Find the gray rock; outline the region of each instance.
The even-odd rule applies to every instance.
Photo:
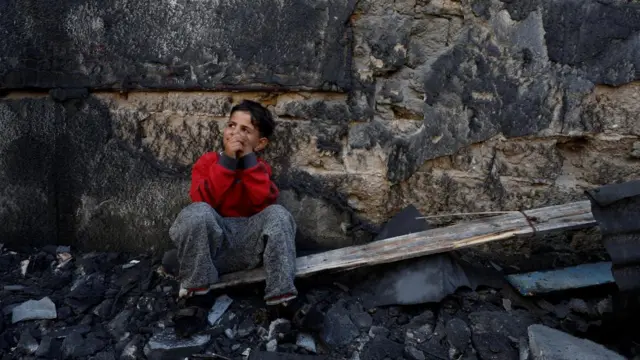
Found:
[[[276,339],[271,339],[273,340],[268,341],[266,345],[266,350],[270,352],[275,352],[277,351],[278,343]]]
[[[100,303],[100,304],[96,306],[92,312],[95,315],[103,319],[108,317],[111,313],[112,306],[113,304],[113,300],[111,299],[105,299],[105,300]]]
[[[54,330],[48,334],[53,338],[65,338],[73,333],[77,333],[82,335],[88,333],[92,328],[88,325],[71,325],[73,326],[62,327]]]
[[[89,358],[89,360],[115,360],[115,356],[114,356],[113,352],[109,351],[103,351],[105,352],[100,352]]]
[[[373,322],[372,316],[365,312],[357,312],[359,313],[351,314],[351,319],[355,325],[359,327],[361,329],[367,329],[371,327]]]
[[[369,341],[364,347],[360,354],[360,358],[370,360],[382,360],[386,358],[395,359],[402,357],[404,348],[403,345],[382,337],[378,337]]]
[[[312,353],[316,353],[317,351],[316,343],[314,339],[311,335],[303,333],[298,333],[296,341],[296,345]]]
[[[581,339],[560,331],[539,324],[535,324],[528,327],[528,332],[530,349],[533,360],[594,360],[598,359],[623,360],[623,357],[599,344],[586,339]]]
[[[12,309],[12,323],[16,323],[22,321],[38,319],[54,319],[57,317],[56,306],[47,296],[39,300],[29,300],[22,303]]]
[[[577,313],[584,314],[589,314],[589,307],[587,303],[582,299],[574,298],[569,301],[568,305],[571,310]]]
[[[445,328],[447,339],[449,345],[462,352],[466,349],[470,341],[471,335],[471,331],[467,324],[461,319],[457,318],[453,318],[447,322]]]
[[[133,310],[126,309],[117,314],[107,325],[107,329],[111,334],[114,338],[118,339],[126,332],[126,328],[133,313]]]
[[[291,353],[277,352],[255,351],[251,351],[248,356],[248,360],[323,360],[328,358],[326,356],[306,355],[297,354]]]
[[[475,312],[468,315],[471,322],[472,336],[472,342],[481,359],[493,359],[497,360],[518,358],[519,354],[517,350],[512,343],[512,338],[516,339],[527,334],[527,327],[535,322],[530,314],[522,310],[515,310],[509,313],[498,311],[487,311]]]
[[[46,357],[48,354],[51,348],[51,343],[53,339],[51,336],[50,336],[44,335],[46,336],[43,336],[35,354],[36,356],[41,357]]]
[[[147,358],[151,360],[166,360],[186,357],[203,350],[210,340],[211,336],[207,334],[205,335],[196,335],[187,339],[181,339],[177,338],[173,329],[167,329],[162,332],[155,335],[151,338],[144,348],[144,353]]]
[[[88,336],[87,338],[83,338],[78,332],[72,333],[64,339],[61,346],[61,350],[65,358],[80,358],[87,357],[101,350],[106,346],[105,342],[92,336]]]
[[[141,358],[143,350],[143,342],[144,338],[141,335],[137,334],[124,346],[119,358],[121,360],[133,360]]]
[[[249,335],[255,331],[256,329],[255,325],[252,319],[248,318],[243,321],[243,322],[239,324],[237,329],[236,332],[237,336],[242,337],[240,338],[245,337]]]
[[[434,331],[432,324],[426,324],[418,328],[408,329],[405,334],[405,341],[409,343],[415,342],[419,344],[423,343],[429,339],[433,335]]]
[[[390,332],[387,328],[380,326],[372,326],[369,330],[368,334],[370,338],[381,337],[388,337]]]
[[[276,339],[277,340],[281,340],[283,336],[291,331],[291,322],[288,320],[280,318],[272,321],[269,327],[267,338],[268,341]]]
[[[324,324],[321,335],[325,343],[331,346],[342,346],[351,343],[359,334],[359,329],[352,321],[344,300],[340,300],[327,311],[324,320]]]
[[[424,360],[426,359],[424,353],[421,351],[412,346],[406,346],[404,350],[404,356],[409,359],[412,360]]]
[[[426,310],[419,315],[412,318],[410,322],[410,323],[406,326],[415,328],[423,326],[428,324],[432,326],[432,328],[435,324],[435,317],[434,313],[430,310]]]
[[[605,298],[597,303],[596,308],[598,312],[599,315],[602,315],[613,312],[613,304],[611,298]]]
[[[17,349],[24,354],[30,355],[34,353],[39,349],[39,345],[36,339],[32,336],[28,330],[26,330],[21,333],[21,335],[17,345]]]
[[[526,336],[528,327],[536,322],[531,314],[523,310],[515,310],[509,313],[498,311],[480,311],[469,314],[469,318],[471,322],[473,333],[496,333],[501,335],[515,337]]]

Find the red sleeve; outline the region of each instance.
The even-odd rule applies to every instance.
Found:
[[[272,171],[269,165],[261,159],[259,159],[256,165],[243,171],[242,172],[242,182],[246,188],[250,204],[255,208],[253,209],[260,211],[265,207],[275,203],[279,194],[279,190],[271,178]]]
[[[235,179],[236,172],[226,168],[221,165],[218,160],[219,157],[217,153],[207,153],[200,158],[194,165],[192,171],[192,180],[189,194],[193,202],[206,202],[213,207],[217,208],[224,194],[231,186]]]

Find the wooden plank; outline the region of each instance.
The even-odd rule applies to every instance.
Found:
[[[296,277],[304,277],[327,270],[342,270],[393,262],[432,254],[445,252],[489,242],[533,234],[534,230],[522,214],[514,211],[514,213],[471,221],[378,241],[362,245],[347,247],[298,258],[296,262]],[[591,206],[589,200],[523,211],[532,220],[536,234],[588,227],[596,224],[591,212]],[[211,286],[212,290],[236,285],[259,282],[265,280],[265,274],[262,268],[222,275],[219,282]]]
[[[522,295],[527,296],[550,293],[552,292],[607,284],[615,282],[611,270],[612,262],[597,262],[599,263],[583,264],[576,266],[553,270],[541,271],[519,274],[513,274],[506,277],[510,284],[519,291]]]

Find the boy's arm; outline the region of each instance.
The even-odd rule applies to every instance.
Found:
[[[214,208],[218,206],[224,195],[234,182],[236,177],[236,167],[237,161],[224,155],[221,156],[216,153],[209,153],[202,156],[194,165],[192,171],[192,181],[189,194],[193,202],[206,202]]]
[[[256,154],[252,153],[244,156],[245,168],[242,172],[242,182],[246,189],[247,195],[252,206],[256,208],[262,208],[275,203],[279,195],[279,191],[275,183],[271,181],[271,168],[266,162],[257,159]]]

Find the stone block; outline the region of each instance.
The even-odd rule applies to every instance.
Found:
[[[0,221],[3,225],[0,229],[0,237],[5,244],[26,244],[41,245],[55,243],[57,239],[57,212],[56,195],[59,190],[56,178],[60,173],[56,161],[64,145],[58,142],[58,134],[61,130],[60,125],[63,119],[64,109],[53,102],[37,96],[25,96],[24,98],[0,99],[0,164]]]
[[[281,87],[332,90],[349,88],[349,32],[346,25],[356,0],[290,1],[264,0],[248,3],[175,0],[167,3],[148,1],[132,3],[123,0],[46,1],[35,6],[12,0],[0,4],[0,13],[7,14],[0,22],[0,32],[4,39],[0,47],[0,81],[2,88],[51,88],[60,87],[184,89],[265,89]]]

